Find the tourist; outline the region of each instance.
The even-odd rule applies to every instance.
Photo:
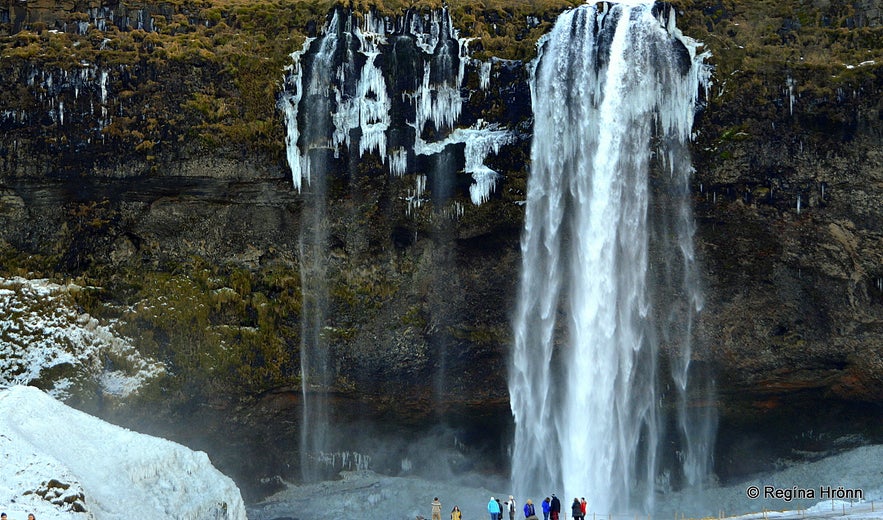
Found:
[[[462,515],[460,510],[458,506],[456,505],[452,508],[451,515],[451,520],[462,520]]]
[[[575,520],[582,519],[582,507],[579,499],[575,497],[573,500],[571,508],[572,510],[572,518]]]
[[[508,507],[509,509],[509,520],[515,520],[516,509],[515,504],[514,497],[513,495],[509,495]]]
[[[550,508],[550,516],[551,520],[559,520],[559,517],[561,509],[561,505],[560,501],[554,493],[551,497]]]
[[[587,513],[587,502],[584,496],[581,499],[581,506],[582,518],[585,518]]]
[[[524,515],[526,520],[538,520],[535,513],[535,509],[531,499],[528,499],[523,509]]]
[[[544,516],[544,520],[549,520],[550,510],[550,498],[546,497],[542,503],[541,505]]]
[[[499,501],[492,497],[491,497],[487,507],[491,520],[500,520],[501,509]]]
[[[432,514],[431,516],[432,520],[441,520],[441,508],[442,504],[436,496],[431,504],[432,510]]]

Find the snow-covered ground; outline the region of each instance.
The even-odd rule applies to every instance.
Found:
[[[244,503],[239,490],[233,481],[212,466],[207,455],[166,440],[137,433],[105,422],[69,407],[32,386],[0,387],[0,510],[9,514],[9,520],[25,520],[27,513],[34,513],[38,520],[128,520],[138,518],[241,520],[246,518]]]
[[[60,398],[66,397],[68,389],[78,381],[98,385],[104,393],[124,397],[138,388],[143,382],[164,372],[162,364],[142,357],[128,340],[115,334],[111,323],[102,323],[76,307],[73,294],[87,289],[73,284],[57,284],[44,279],[14,278],[0,278],[0,316],[5,316],[0,322],[0,384],[28,384],[39,379],[48,371],[65,367],[65,377],[52,378],[50,394]],[[108,367],[108,360],[113,363],[113,367]]]
[[[781,520],[837,518],[862,520],[883,519],[883,446],[866,446],[812,463],[801,464],[742,483],[695,492],[672,493],[658,498],[656,512],[648,517],[658,519],[685,518],[737,518],[748,520],[768,518]],[[293,486],[249,508],[249,519],[254,520],[294,519],[305,520],[337,520],[341,518],[358,518],[362,520],[414,520],[419,516],[431,518],[430,502],[438,495],[443,505],[443,518],[448,518],[452,507],[458,504],[466,520],[487,519],[486,506],[491,495],[506,500],[509,494],[508,484],[469,476],[438,482],[422,479],[383,476],[370,471],[342,472],[344,479],[300,486]],[[763,490],[767,485],[776,490],[812,490],[816,498],[804,500],[763,499]],[[862,490],[864,501],[855,501],[822,499],[819,488]],[[632,513],[612,514],[597,511],[594,518],[614,520],[646,519],[649,515]],[[519,508],[516,519],[524,518],[520,512],[524,499],[531,498],[537,505],[543,497],[515,497]],[[757,499],[748,498],[749,486],[758,486],[762,496]],[[561,496],[565,512],[564,518],[569,518],[569,507],[572,497]]]
[[[342,472],[343,479],[300,486],[292,486],[249,509],[249,519],[255,520],[293,519],[304,520],[337,520],[351,518],[362,520],[414,520],[419,516],[431,518],[431,503],[435,497],[439,497],[443,507],[442,519],[450,518],[450,512],[454,505],[458,505],[465,520],[476,520],[489,518],[486,512],[486,507],[491,495],[505,501],[509,494],[502,482],[496,484],[473,477],[466,477],[454,481],[436,482],[414,477],[393,477],[380,475],[371,471]]]
[[[767,518],[828,518],[883,519],[883,445],[861,447],[813,462],[796,464],[776,472],[762,475],[738,484],[708,489],[698,492],[674,493],[659,500],[660,518],[671,518],[674,512],[684,512],[688,515],[716,517],[720,514],[742,518],[763,518],[765,510]],[[826,494],[829,488],[835,496],[841,486],[844,490],[861,491],[864,500],[841,500]],[[773,497],[778,492],[780,498],[763,498],[767,487]],[[758,490],[760,497],[752,499],[747,496]],[[797,494],[802,494],[808,498],[796,499]],[[785,499],[789,493],[792,498],[789,502]]]

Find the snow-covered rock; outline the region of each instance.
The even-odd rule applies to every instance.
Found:
[[[232,480],[214,468],[205,452],[196,452],[174,442],[134,432],[108,423],[63,404],[36,388],[24,386],[0,387],[0,505],[12,520],[24,520],[32,511],[39,520],[126,520],[134,518],[156,518],[230,520],[246,520],[245,506],[239,490]]]
[[[54,397],[65,398],[77,381],[94,381],[104,394],[125,397],[135,391],[145,382],[163,373],[165,369],[161,363],[142,357],[128,339],[116,335],[111,324],[101,322],[78,308],[72,294],[85,289],[74,284],[57,284],[44,279],[0,278],[0,329],[0,385],[26,385],[38,380],[48,371],[65,366],[64,376],[52,378],[50,392]]]

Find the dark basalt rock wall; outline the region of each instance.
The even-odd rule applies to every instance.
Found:
[[[178,354],[184,347],[173,330],[190,326],[205,351],[221,348],[199,330],[203,323],[135,317],[146,350],[166,357],[188,383],[162,382],[168,393],[146,392],[145,401],[210,399],[226,410],[235,397],[258,402],[267,415],[239,410],[244,425],[290,411],[299,398],[285,391],[298,386],[299,236],[303,200],[292,185],[285,158],[283,117],[274,109],[284,66],[304,35],[316,35],[323,18],[301,14],[276,41],[250,24],[258,19],[269,25],[278,13],[166,4],[88,6],[64,2],[10,2],[0,5],[0,235],[3,272],[82,278],[105,288],[88,310],[120,318],[119,308],[142,298],[156,279],[210,272],[196,296],[210,303],[205,325],[261,329],[266,335],[234,353],[217,354],[224,370],[210,369]],[[697,361],[715,371],[723,424],[737,430],[761,420],[773,425],[821,401],[828,410],[877,412],[883,397],[883,42],[880,11],[874,2],[804,2],[798,7],[771,8],[762,2],[682,2],[665,6],[678,11],[681,30],[708,44],[715,73],[696,123],[694,197],[706,302],[697,331]],[[532,135],[527,68],[518,60],[494,60],[492,88],[481,91],[475,69],[466,74],[464,119],[503,123],[517,138],[486,162],[503,176],[489,202],[472,207],[463,182],[450,195],[466,207],[463,215],[440,226],[429,205],[409,215],[405,198],[414,178],[389,176],[376,156],[348,161],[329,188],[328,286],[331,300],[328,324],[337,396],[357,401],[379,417],[417,422],[439,412],[469,411],[470,418],[499,414],[508,400],[505,378],[512,304],[520,261],[519,241]],[[560,4],[522,19],[507,10],[456,4],[453,21],[464,33],[485,37],[471,46],[480,54],[499,47],[512,25],[519,45],[548,26]],[[209,300],[216,287],[235,287],[236,302]],[[719,460],[738,458],[737,443],[728,442]],[[247,30],[267,55],[252,56]],[[83,397],[83,407],[99,406]]]

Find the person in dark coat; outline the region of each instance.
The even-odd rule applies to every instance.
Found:
[[[579,499],[575,497],[573,500],[571,508],[572,510],[572,518],[575,520],[581,519],[583,515],[582,514],[582,507]]]
[[[550,505],[550,514],[551,520],[559,520],[559,517],[561,509],[561,505],[560,501],[555,494],[552,494]]]

